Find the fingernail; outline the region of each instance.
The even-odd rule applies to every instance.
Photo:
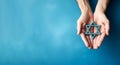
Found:
[[[96,47],[93,47],[93,49],[98,49],[98,46],[94,46]]]
[[[88,47],[88,49],[92,49],[92,47]]]

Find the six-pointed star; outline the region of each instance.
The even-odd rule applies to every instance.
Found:
[[[87,35],[91,35],[89,36],[93,39],[98,35],[100,34],[100,25],[95,24],[93,20],[91,24],[87,24],[86,26],[86,30],[85,34]],[[93,32],[94,33],[90,32],[90,28],[92,27],[95,27],[96,28],[96,32],[95,33]]]

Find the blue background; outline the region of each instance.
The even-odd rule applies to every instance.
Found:
[[[97,50],[90,50],[86,48],[83,42],[80,37],[75,33],[77,33],[76,28],[76,22],[80,15],[80,10],[76,2],[76,0],[0,0],[0,65],[120,65],[120,38],[120,0],[116,0],[116,1],[111,0],[111,2],[108,7],[107,12],[106,14],[110,21],[111,25],[110,36],[106,37],[103,43],[99,49]],[[97,0],[90,0],[91,2],[92,9],[94,10]]]

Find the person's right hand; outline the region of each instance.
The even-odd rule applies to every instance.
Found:
[[[93,22],[93,15],[91,11],[88,11],[90,12],[82,13],[77,22],[77,34],[80,35],[86,46],[86,47],[91,48],[92,48],[92,44],[93,42],[91,38],[90,37],[90,36],[85,35],[86,28],[86,24],[90,24],[91,22],[92,20]],[[94,30],[93,29],[93,31],[94,31]]]

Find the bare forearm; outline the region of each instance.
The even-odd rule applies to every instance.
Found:
[[[77,0],[77,2],[82,13],[85,13],[91,11],[91,10],[88,0]]]
[[[97,6],[96,7],[96,11],[103,12],[103,14],[106,10],[109,0],[98,0]]]

